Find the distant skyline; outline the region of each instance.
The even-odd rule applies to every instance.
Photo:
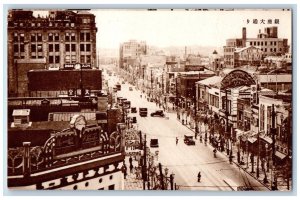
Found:
[[[221,47],[226,45],[226,39],[233,38],[242,38],[242,27],[247,27],[247,38],[256,38],[259,31],[263,32],[265,27],[278,26],[278,38],[287,38],[289,45],[291,45],[292,21],[291,11],[279,9],[261,9],[225,11],[217,11],[213,10],[203,11],[196,11],[193,9],[187,11],[183,9],[175,9],[172,11],[169,9],[159,9],[156,11],[148,11],[144,9],[96,9],[89,11],[96,15],[96,25],[98,29],[97,36],[97,49],[118,49],[120,44],[131,40],[146,41],[147,45],[159,47],[180,46],[190,46],[194,45],[216,47]],[[48,13],[44,11],[36,11],[35,16],[38,13],[44,15]],[[268,19],[272,20],[272,24],[268,24]],[[258,25],[252,22],[257,19]],[[275,24],[275,20],[279,20],[279,24]],[[265,24],[261,24],[263,19]]]
[[[193,45],[221,47],[226,45],[226,39],[231,38],[242,38],[242,27],[247,27],[247,38],[256,38],[260,28],[263,33],[265,27],[278,26],[278,38],[288,38],[289,45],[291,42],[291,34],[292,30],[291,23],[291,11],[273,10],[246,10],[224,11],[186,11],[182,9],[172,10],[159,10],[155,11],[137,10],[128,10],[92,10],[91,12],[96,15],[96,23],[98,28],[97,39],[97,48],[119,48],[119,44],[133,39],[138,41],[142,40],[146,41],[148,45],[160,47],[175,46],[189,46]],[[258,19],[258,24],[253,24],[254,19]],[[268,19],[272,19],[272,24],[267,24]],[[265,24],[260,24],[261,20],[265,20]],[[280,24],[273,24],[278,19]]]

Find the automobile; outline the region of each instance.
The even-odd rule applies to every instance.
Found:
[[[122,84],[125,84],[125,81],[122,81]]]
[[[151,139],[150,142],[150,147],[159,147],[158,140],[159,139]]]
[[[131,107],[131,113],[137,113],[137,111],[136,107]]]
[[[129,91],[133,91],[132,87],[129,87]]]
[[[133,117],[132,118],[131,122],[133,123],[137,123],[137,120],[135,116]]]
[[[193,140],[193,136],[190,136],[184,135],[184,143],[188,145],[195,145],[195,141]]]
[[[164,117],[165,116],[163,110],[156,110],[156,111],[151,113],[150,116],[152,117],[157,116]]]

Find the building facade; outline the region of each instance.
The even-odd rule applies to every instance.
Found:
[[[242,38],[238,38],[228,39],[226,41],[226,46],[223,47],[224,51],[224,63],[226,67],[228,67],[232,68],[242,66],[239,64],[244,64],[242,63],[236,63],[235,60],[235,53],[236,53],[238,49],[247,47],[251,47],[251,46],[261,50],[262,55],[261,60],[262,62],[264,57],[273,55],[276,56],[282,55],[288,53],[289,51],[288,39],[284,38],[278,38],[278,27],[274,26],[275,27],[267,27],[264,29],[264,33],[261,33],[260,29],[258,34],[256,38],[247,38],[246,30],[245,26],[242,30]]]
[[[76,12],[65,10],[57,10],[49,11],[48,16],[44,17],[34,17],[33,11],[19,10],[10,10],[8,17],[8,92],[9,96],[25,96],[19,88],[19,83],[26,79],[27,72],[32,69],[46,69],[50,70],[55,69],[74,68],[75,63],[79,63],[88,68],[97,68],[96,57],[96,36],[97,28],[95,22],[95,16],[87,11],[80,11]]]
[[[119,62],[120,60],[119,66],[122,68],[126,68],[133,63],[138,59],[140,55],[146,55],[147,53],[147,49],[148,47],[145,41],[137,42],[139,41],[134,40],[130,40],[130,41],[120,44],[119,54],[120,58]]]

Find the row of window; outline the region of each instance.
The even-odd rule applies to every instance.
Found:
[[[31,52],[43,52],[43,47],[42,43],[38,43],[34,44],[31,44]],[[24,45],[25,44],[14,44],[13,48],[15,53],[25,52]],[[60,49],[60,45],[58,44],[49,44],[49,52],[59,52]],[[80,51],[84,51],[89,52],[91,51],[91,44],[80,44]],[[68,53],[69,51],[76,52],[76,44],[67,44],[66,43],[65,48]]]
[[[71,22],[72,23],[68,22],[63,24],[61,23],[57,23],[49,22],[48,24],[37,22],[33,22],[29,24],[29,26],[34,27],[41,27],[42,25],[45,26],[54,27],[52,26],[57,27],[60,25],[64,25],[66,27],[75,27],[75,23]],[[16,28],[17,26],[24,27],[25,25],[25,23],[21,22],[19,23],[16,22],[13,24]],[[90,19],[83,19],[82,22],[84,24],[90,23]]]
[[[58,55],[50,55],[49,58],[49,64],[60,63],[60,56]],[[91,63],[91,56],[89,55],[81,55],[80,58],[80,63]],[[78,62],[76,60],[76,56],[71,56],[67,55],[65,58],[65,62],[68,63],[74,63]]]
[[[266,40],[265,42],[261,41],[252,41],[251,40],[250,45],[259,46],[267,46],[268,44],[268,43]],[[273,46],[277,45],[277,42],[276,41],[269,41],[269,45],[275,45]]]
[[[42,33],[32,33],[30,38],[31,42],[42,42]],[[48,36],[48,40],[49,42],[54,41],[58,42],[60,38],[59,33],[49,33]],[[24,33],[17,34],[19,33],[14,33],[14,37],[13,38],[14,42],[24,42],[25,34],[24,36]],[[80,35],[80,41],[89,41],[91,40],[91,36],[89,32],[81,32]],[[74,33],[69,32],[65,33],[65,41],[76,41],[76,34]]]

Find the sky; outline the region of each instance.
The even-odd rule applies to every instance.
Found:
[[[183,9],[166,10],[162,9],[155,11],[148,11],[144,9],[92,9],[90,12],[96,15],[96,26],[98,27],[97,38],[97,48],[104,49],[118,49],[121,43],[134,39],[139,41],[144,40],[148,45],[158,47],[181,46],[188,46],[197,45],[202,46],[221,47],[225,45],[228,38],[242,38],[242,28],[246,26],[247,32],[247,37],[256,38],[260,28],[263,33],[264,27],[278,26],[278,38],[288,38],[288,43],[291,44],[292,20],[292,12],[280,9],[267,9],[223,11],[217,10],[199,11],[191,10],[187,11]],[[33,13],[37,16],[38,13],[43,16],[49,13],[46,11],[37,11]],[[272,19],[272,24],[268,24],[268,19]],[[257,18],[258,24],[252,23]],[[279,24],[274,23],[278,18]],[[263,19],[265,24],[261,23]]]
[[[221,47],[225,45],[228,38],[242,38],[242,27],[247,27],[247,37],[256,37],[260,29],[271,26],[278,26],[278,38],[287,38],[291,43],[291,34],[292,30],[291,21],[291,11],[273,10],[246,10],[224,11],[216,11],[212,10],[206,11],[186,11],[182,9],[172,10],[160,10],[156,11],[138,10],[98,10],[90,11],[96,15],[96,24],[98,28],[97,39],[97,44],[98,48],[119,48],[119,44],[127,41],[131,39],[146,41],[148,45],[160,47],[175,46],[186,46],[193,45]],[[272,19],[272,24],[267,24],[268,19]],[[258,20],[258,25],[252,22],[256,19]],[[274,23],[277,18],[279,20],[279,24]],[[265,24],[260,24],[261,20],[265,20]]]

